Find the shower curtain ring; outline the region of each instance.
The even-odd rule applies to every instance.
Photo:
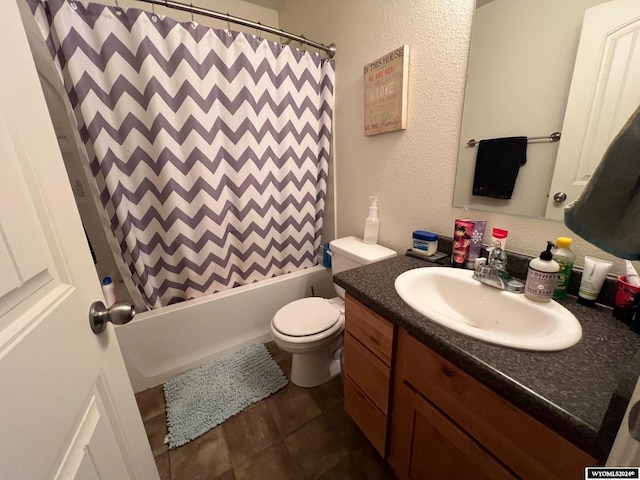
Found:
[[[256,36],[259,41],[263,39],[260,36],[260,31],[259,27],[256,27]],[[261,24],[262,23],[258,22],[258,25],[261,26]]]
[[[155,10],[155,4],[153,3],[151,4],[152,12],[152,17],[151,17],[153,22],[156,22],[157,20],[157,16]]]
[[[119,4],[118,0],[115,0],[116,8],[116,15],[121,16],[123,12],[119,5]]]
[[[226,13],[227,19],[227,33],[230,37],[231,36],[230,19],[229,13],[228,12]]]
[[[194,19],[193,4],[194,3],[190,3],[191,11],[191,25],[194,30],[196,27],[196,23]]]

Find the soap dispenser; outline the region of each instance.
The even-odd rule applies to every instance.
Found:
[[[365,226],[364,231],[363,242],[366,244],[376,244],[378,239],[379,222],[378,215],[377,198],[371,195],[370,200],[369,214],[365,221]]]
[[[551,242],[547,240],[547,247],[545,251],[541,252],[539,258],[535,258],[530,261],[525,286],[525,296],[532,300],[540,302],[547,302],[551,300],[556,284],[559,268],[559,264],[553,260],[552,248],[558,248]]]

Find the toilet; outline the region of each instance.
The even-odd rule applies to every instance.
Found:
[[[311,297],[296,300],[280,308],[271,320],[271,333],[275,343],[281,350],[292,353],[291,383],[303,387],[314,387],[325,383],[340,373],[340,357],[343,345],[344,315],[344,289],[334,284],[338,296],[330,299]],[[351,236],[334,240],[330,244],[332,270],[333,274],[353,268],[391,258],[396,256],[396,252],[378,244],[366,244],[359,238]]]

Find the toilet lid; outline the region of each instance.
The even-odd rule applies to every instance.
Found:
[[[323,298],[319,297],[309,297],[292,302],[279,309],[274,316],[273,323],[275,328],[283,334],[297,337],[313,335],[331,328],[340,318],[340,312]]]

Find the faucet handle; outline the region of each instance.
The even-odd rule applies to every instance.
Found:
[[[487,262],[487,258],[483,257],[479,257],[474,260],[474,270],[476,270],[481,266],[486,265]]]
[[[525,288],[525,284],[521,281],[513,278],[506,284],[505,290],[516,293],[524,293]]]
[[[486,278],[490,276],[493,270],[493,268],[485,264],[481,264],[476,267],[474,271],[473,276],[475,279],[479,279]]]

